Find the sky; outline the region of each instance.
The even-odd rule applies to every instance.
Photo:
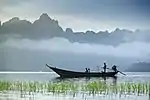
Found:
[[[49,16],[54,19],[58,20],[60,25],[63,29],[67,28],[71,28],[75,31],[83,31],[90,30],[98,32],[96,31],[106,30],[110,31],[115,29],[117,28],[134,30],[139,29],[149,29],[150,23],[150,0],[0,0],[0,19],[3,23],[13,17],[19,17],[19,18],[28,20],[33,22],[35,20],[43,13],[48,13]]]

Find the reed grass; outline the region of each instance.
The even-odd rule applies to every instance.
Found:
[[[105,95],[112,94],[129,95],[149,95],[150,93],[150,83],[118,83],[115,85],[110,83],[106,83],[103,81],[95,81],[86,83],[82,83],[66,82],[44,82],[30,81],[26,82],[18,81],[0,81],[0,92],[17,91],[27,94],[38,93],[42,93],[44,94],[49,93],[58,94],[56,95],[62,94],[67,95],[67,94],[75,96],[80,93],[92,95],[101,94]]]

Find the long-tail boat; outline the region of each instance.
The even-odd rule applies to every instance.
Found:
[[[46,64],[47,68],[48,67],[55,72],[61,77],[66,78],[70,78],[85,77],[115,77],[115,75],[119,72],[121,71],[117,71],[105,72],[83,72],[71,71],[67,70],[54,67],[50,65]]]

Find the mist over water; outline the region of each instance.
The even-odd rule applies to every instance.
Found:
[[[40,51],[47,51],[51,52],[66,53],[83,54],[90,54],[102,56],[109,56],[131,58],[148,58],[150,53],[149,48],[150,50],[150,43],[136,41],[124,43],[122,43],[116,46],[110,45],[98,44],[82,43],[76,42],[72,43],[68,40],[64,38],[56,38],[58,37],[51,39],[38,41],[27,39],[13,39],[15,38],[9,39],[5,42],[0,45],[2,45],[8,47],[14,48],[27,50]]]
[[[96,66],[98,65],[102,66],[103,62],[107,62],[110,68],[113,64],[117,64],[121,67],[118,69],[124,70],[128,68],[131,64],[140,61],[148,61],[149,59],[150,53],[149,48],[150,50],[150,44],[147,42],[142,42],[138,41],[122,43],[116,46],[110,45],[98,44],[88,43],[70,42],[68,39],[55,37],[55,38],[43,40],[19,39],[21,38],[9,38],[5,41],[0,43],[1,52],[0,52],[2,56],[1,57],[2,60],[6,60],[2,63],[3,67],[4,70],[17,71],[49,71],[45,68],[45,64],[48,63],[58,67],[67,68],[74,70],[84,70],[85,66],[97,71]]]

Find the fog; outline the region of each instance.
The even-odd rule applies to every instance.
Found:
[[[117,46],[107,45],[98,44],[80,43],[77,42],[73,43],[69,42],[67,39],[63,38],[53,38],[51,39],[38,41],[26,39],[17,39],[11,38],[13,39],[8,39],[6,42],[2,43],[3,46],[15,48],[20,49],[30,50],[35,51],[47,51],[51,52],[66,53],[81,54],[85,54],[89,55],[89,54],[93,55],[106,56],[123,57],[130,58],[138,58],[136,59],[144,58],[148,57],[150,53],[149,48],[150,50],[150,43],[140,42],[136,41],[127,43],[123,43]]]
[[[107,45],[98,44],[82,43],[75,42],[73,43],[64,38],[59,38],[57,37],[55,38],[44,40],[32,40],[28,39],[10,38],[0,44],[1,66],[2,64],[1,70],[6,71],[4,70],[17,71],[49,71],[49,69],[45,67],[45,63],[51,64],[55,66],[65,68],[77,70],[84,70],[86,66],[87,67],[91,68],[91,70],[97,70],[96,66],[98,65],[103,66],[103,62],[109,63],[108,64],[110,68],[113,64],[115,64],[119,65],[121,70],[125,70],[131,64],[138,61],[146,61],[149,59],[150,53],[149,48],[150,50],[150,43],[146,42],[141,42],[137,41],[131,42],[121,43],[121,44],[117,46]]]

